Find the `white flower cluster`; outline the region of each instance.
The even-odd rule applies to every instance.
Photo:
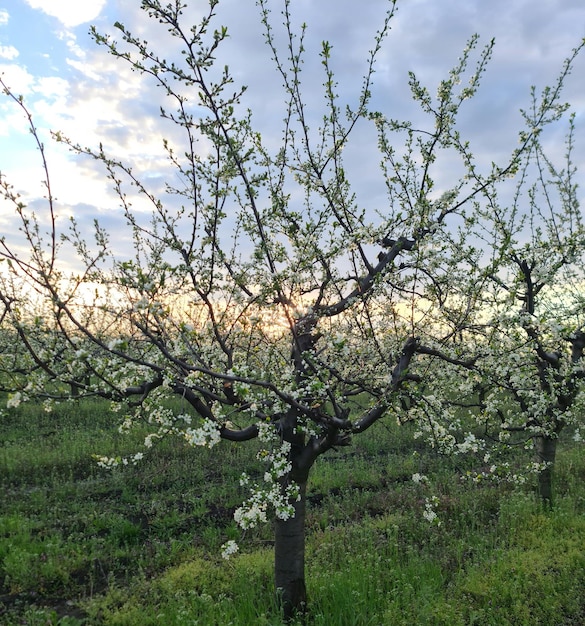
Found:
[[[274,442],[276,439],[276,437],[273,426],[267,422],[260,422],[257,424],[258,428],[258,440],[264,442]]]
[[[259,523],[267,523],[267,517],[266,512],[268,504],[265,492],[260,490],[253,490],[250,498],[240,507],[234,513],[234,520],[244,530],[255,527]]]
[[[164,406],[153,403],[149,408],[148,417],[148,422],[151,424],[158,424],[164,427],[171,427],[175,421],[175,417],[172,409],[166,408]]]
[[[205,419],[200,427],[196,429],[186,428],[184,435],[189,444],[193,446],[200,446],[212,448],[220,441],[220,429],[216,422],[209,419]]]
[[[101,456],[95,455],[94,457],[96,460],[98,466],[104,469],[114,469],[120,465],[120,460],[112,457]]]
[[[441,521],[438,516],[436,509],[439,503],[439,500],[437,496],[432,496],[429,498],[425,498],[425,509],[422,515],[429,523],[437,526],[441,526]]]
[[[97,462],[98,467],[105,469],[114,469],[120,466],[136,465],[139,462],[144,458],[144,453],[139,452],[127,457],[107,457],[105,456],[93,455]]]
[[[149,433],[149,434],[145,436],[144,443],[145,448],[151,448],[155,439],[159,439],[162,438],[162,435],[158,433]]]
[[[249,477],[247,473],[243,472],[240,477],[240,478],[239,482],[240,486],[247,486],[249,483]]]
[[[548,467],[549,467],[549,463],[543,462],[530,462],[526,467],[527,472],[535,474],[539,474],[543,471]]]
[[[21,392],[15,392],[9,396],[6,405],[7,409],[13,408],[17,408],[25,398]]]
[[[299,486],[293,483],[283,487],[278,483],[272,483],[272,485],[264,489],[260,488],[251,490],[251,495],[245,503],[234,512],[234,519],[239,526],[245,530],[254,527],[260,523],[266,523],[268,520],[267,511],[271,508],[278,519],[285,520],[289,519],[294,516],[294,506],[292,503],[300,499]]]
[[[131,417],[130,416],[126,416],[123,421],[118,427],[118,432],[121,434],[128,434],[131,430],[133,425],[133,421]]]
[[[229,540],[221,546],[221,555],[226,561],[232,556],[238,552],[239,548],[238,544],[233,540]]]
[[[186,385],[196,385],[201,377],[201,372],[200,372],[196,370],[194,371],[189,372],[189,374],[185,377],[184,381]]]
[[[466,476],[476,483],[487,481],[498,483],[505,482],[520,486],[525,484],[527,480],[527,476],[522,473],[516,473],[512,472],[509,463],[505,462],[498,464],[492,464],[487,472],[485,471],[476,473],[468,472]],[[526,473],[538,473],[542,468],[542,464],[534,463],[530,463],[526,468]]]
[[[192,421],[192,416],[186,413],[183,413],[176,416],[176,421],[180,420],[189,425]]]
[[[234,520],[243,529],[253,528],[260,523],[266,523],[268,519],[267,512],[271,508],[278,519],[286,520],[294,516],[294,502],[300,500],[300,493],[298,485],[294,483],[282,484],[280,479],[286,476],[292,469],[292,465],[289,456],[291,445],[287,442],[280,442],[277,448],[270,451],[265,449],[258,452],[258,458],[268,463],[269,467],[264,474],[265,487],[251,488],[251,495],[245,503],[234,512]],[[273,442],[277,438],[273,428],[267,424],[259,424],[259,439]],[[244,486],[249,484],[249,476],[244,473],[240,478],[240,485]]]
[[[447,406],[440,406],[434,396],[430,396],[424,399],[428,402],[426,407],[414,407],[411,411],[411,416],[416,420],[418,428],[413,435],[415,439],[419,438],[423,438],[434,448],[444,454],[451,454],[456,452],[457,447],[457,443],[455,438],[442,423],[439,423],[437,416],[442,414],[445,418],[445,423],[450,425],[456,421],[450,414],[450,408]]]
[[[468,433],[462,443],[457,444],[455,452],[459,454],[463,454],[471,452],[476,453],[485,446],[485,442],[478,439],[476,437],[473,433]]]
[[[292,465],[289,459],[289,455],[291,446],[290,442],[282,442],[280,447],[275,451],[271,452],[267,451],[260,453],[262,459],[270,463],[269,471],[265,472],[264,480],[270,483],[285,475],[292,469]]]
[[[136,311],[144,311],[148,309],[149,305],[149,301],[147,297],[146,296],[142,296],[139,300],[134,303],[133,308]]]
[[[125,342],[123,339],[119,338],[115,338],[110,341],[107,345],[108,350],[116,350],[121,348],[125,346]]]

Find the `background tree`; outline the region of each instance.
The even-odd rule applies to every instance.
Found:
[[[482,295],[480,313],[485,319],[480,325],[479,350],[486,353],[477,363],[482,378],[479,418],[490,436],[501,442],[527,445],[534,448],[539,495],[550,506],[553,498],[552,476],[559,434],[569,426],[576,440],[580,440],[583,423],[583,350],[585,346],[583,307],[583,270],[585,259],[585,232],[578,195],[577,170],[573,160],[575,127],[571,115],[564,162],[560,168],[546,153],[546,137],[536,137],[524,155],[516,191],[508,207],[491,201],[484,216],[484,239],[491,249],[498,251],[498,263],[490,266]],[[534,117],[535,107],[523,114],[530,125]],[[492,464],[492,472],[501,471]]]
[[[215,65],[228,30],[213,26],[217,1],[211,1],[208,14],[196,25],[182,23],[182,4],[143,0],[142,9],[165,29],[182,54],[167,60],[120,23],[121,43],[94,32],[95,41],[165,91],[171,105],[160,112],[169,125],[169,138],[162,143],[177,177],[161,186],[108,153],[107,145],[84,148],[58,133],[54,136],[83,156],[99,161],[115,190],[128,230],[122,247],[96,222],[93,233],[84,232],[74,218],[63,228],[45,164],[46,214],[31,213],[3,178],[4,195],[21,217],[21,239],[2,238],[2,253],[7,266],[0,291],[4,320],[16,330],[31,371],[20,380],[31,396],[68,397],[72,392],[111,398],[124,430],[147,423],[146,449],[162,437],[174,435],[192,445],[213,447],[222,440],[237,442],[258,438],[265,443],[266,472],[235,516],[242,529],[275,518],[275,580],[287,617],[305,606],[304,527],[306,480],[317,457],[333,447],[344,445],[382,418],[421,404],[420,383],[444,393],[431,369],[417,366],[417,352],[461,366],[458,356],[442,350],[464,326],[465,319],[451,328],[431,324],[456,287],[450,275],[479,203],[494,185],[514,173],[538,131],[561,115],[560,88],[576,53],[569,59],[558,85],[505,163],[480,165],[459,133],[456,116],[476,91],[492,51],[493,41],[478,53],[474,36],[449,76],[438,84],[435,96],[411,73],[410,89],[424,121],[416,126],[370,110],[373,69],[396,6],[392,1],[369,55],[360,94],[355,104],[342,107],[331,65],[331,45],[324,41],[319,59],[324,77],[322,118],[317,129],[309,112],[301,75],[306,27],[295,33],[288,0],[284,2],[282,31],[276,32],[266,0],[258,2],[267,43],[283,86],[283,130],[279,139],[259,135],[252,112],[245,109],[245,88],[235,86],[230,70]],[[343,159],[358,131],[366,133],[370,123],[377,132],[388,204],[373,214],[356,195]],[[461,176],[447,186],[435,188],[434,176],[444,159],[459,161]],[[99,459],[106,467],[140,460],[141,452],[129,458]],[[178,396],[190,409],[176,412],[168,402]],[[74,259],[74,273],[60,259]]]
[[[515,185],[491,186],[483,191],[484,202],[477,205],[475,214],[466,222],[470,232],[463,246],[454,241],[443,261],[452,288],[446,290],[445,281],[433,281],[432,293],[418,303],[422,310],[430,299],[443,303],[433,309],[432,328],[443,328],[450,342],[436,341],[436,331],[418,350],[440,361],[432,378],[437,387],[452,390],[438,397],[426,388],[409,413],[420,425],[418,432],[444,453],[481,452],[483,469],[472,474],[476,480],[491,479],[525,482],[530,474],[538,475],[538,492],[545,505],[552,506],[553,494],[552,477],[560,432],[568,427],[576,441],[580,441],[583,424],[583,350],[585,346],[583,311],[583,276],[585,234],[578,194],[577,169],[573,159],[575,127],[573,114],[569,119],[564,162],[559,168],[547,154],[555,135],[536,133],[519,159],[519,175]],[[543,105],[555,90],[546,87],[538,101],[533,90],[531,108],[523,112],[528,128],[541,116]],[[510,447],[532,449],[534,458],[523,468],[509,462]]]

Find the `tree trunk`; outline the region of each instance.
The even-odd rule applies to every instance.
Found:
[[[276,519],[275,526],[275,586],[286,622],[305,613],[307,601],[306,594],[304,565],[305,561],[305,522],[306,500],[306,482],[299,483],[300,493],[300,500],[294,503],[295,512],[294,516],[286,520]]]
[[[544,505],[548,508],[552,508],[553,502],[553,489],[552,480],[558,440],[556,437],[540,436],[535,438],[536,461],[539,463],[547,463],[547,466],[539,473],[538,480],[538,493]]]

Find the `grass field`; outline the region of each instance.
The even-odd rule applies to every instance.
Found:
[[[242,537],[231,516],[245,494],[237,484],[241,471],[261,471],[254,458],[256,444],[236,445],[223,442],[213,450],[190,449],[173,440],[160,445],[142,464],[111,473],[98,468],[90,455],[135,451],[133,440],[118,434],[104,404],[87,401],[61,405],[52,415],[28,405],[0,421],[0,624],[64,625],[276,625],[281,623],[273,601],[271,528],[252,530]],[[440,457],[413,439],[409,427],[385,423],[358,437],[352,447],[320,457],[310,480],[307,549],[307,578],[312,624],[323,626],[417,625],[570,626],[585,625],[585,451],[568,441],[560,443],[556,484],[558,503],[553,512],[542,511],[527,485],[522,489],[461,481],[461,460]],[[432,476],[441,525],[431,524],[422,516],[429,488],[410,480],[416,471]],[[232,560],[222,561],[218,547],[228,539],[237,539],[242,549]]]

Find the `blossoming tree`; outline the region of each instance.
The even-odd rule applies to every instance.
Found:
[[[435,297],[436,285],[444,285],[443,296],[455,288],[447,265],[453,269],[478,203],[495,184],[516,173],[521,157],[542,127],[560,116],[559,93],[542,103],[541,111],[506,162],[481,166],[459,134],[456,115],[477,90],[494,42],[477,52],[477,36],[433,94],[411,73],[409,87],[425,121],[416,127],[370,109],[373,69],[396,7],[392,0],[368,58],[362,88],[354,105],[342,107],[331,65],[331,46],[324,41],[318,61],[323,70],[324,115],[310,114],[302,87],[305,27],[294,33],[288,0],[283,1],[284,55],[266,0],[258,0],[267,45],[282,86],[282,134],[277,141],[260,136],[253,114],[244,109],[246,90],[235,86],[228,68],[218,70],[215,61],[228,30],[213,27],[218,0],[210,0],[208,13],[197,25],[183,24],[182,3],[142,0],[142,7],[167,33],[183,53],[167,60],[120,23],[121,43],[94,31],[96,41],[164,91],[173,109],[161,108],[171,137],[162,143],[177,182],[151,187],[152,179],[109,154],[107,146],[82,147],[57,132],[55,138],[101,164],[114,189],[128,232],[122,248],[98,223],[87,233],[75,219],[63,227],[40,141],[47,192],[44,213],[30,211],[3,178],[4,196],[21,217],[21,240],[1,239],[4,270],[0,292],[3,321],[17,333],[23,365],[10,380],[11,404],[41,395],[47,402],[73,393],[109,398],[124,430],[147,423],[146,450],[162,437],[176,436],[190,445],[214,447],[222,440],[238,442],[259,438],[264,444],[265,475],[257,485],[245,474],[240,481],[250,486],[250,497],[234,514],[242,529],[273,518],[275,525],[275,582],[287,617],[305,606],[304,545],[305,492],[309,473],[317,457],[333,447],[346,445],[382,418],[402,410],[400,399],[412,395],[419,382],[434,386],[429,370],[417,370],[418,355],[444,359],[451,366],[467,365],[456,354],[441,350],[456,333],[432,323],[446,299]],[[382,185],[387,193],[386,207],[375,211],[356,193],[344,155],[366,133],[378,141]],[[435,189],[434,172],[439,172],[441,158],[458,159],[462,176]],[[145,449],[128,458],[100,458],[101,465],[110,466],[141,460]],[[189,409],[178,413],[169,409],[168,398],[180,396]],[[24,103],[4,85],[6,91],[28,116]],[[76,272],[68,271],[64,260],[75,258]],[[227,557],[237,546],[228,542],[223,551]],[[29,115],[33,137],[39,136]]]
[[[584,377],[585,319],[583,313],[583,296],[585,253],[585,229],[578,196],[577,171],[573,158],[575,131],[574,115],[570,117],[564,162],[560,167],[546,152],[547,137],[536,137],[523,156],[518,183],[512,200],[507,207],[493,201],[483,216],[481,236],[489,250],[497,251],[497,258],[484,265],[482,288],[476,300],[476,325],[468,342],[482,355],[475,362],[474,376],[479,408],[476,418],[496,445],[524,445],[535,451],[533,469],[538,475],[538,491],[545,504],[551,505],[553,500],[552,476],[559,434],[566,428],[571,428],[576,441],[582,440],[584,407],[583,382]],[[507,469],[494,462],[485,476],[507,474]],[[530,125],[537,107],[524,113]]]

